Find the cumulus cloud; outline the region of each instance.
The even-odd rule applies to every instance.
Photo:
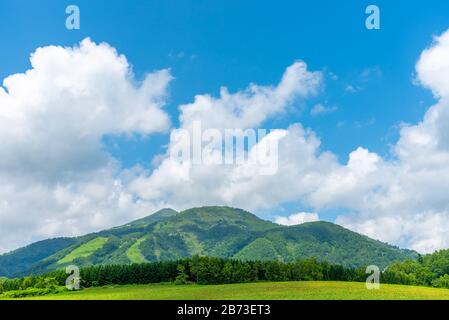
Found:
[[[188,207],[201,205],[224,204],[240,207],[251,210],[263,208],[271,208],[285,201],[296,200],[306,196],[316,189],[323,176],[336,168],[336,157],[328,152],[317,154],[320,143],[314,133],[305,129],[298,123],[285,130],[275,130],[268,135],[266,139],[276,139],[279,144],[279,160],[277,173],[273,175],[264,175],[258,174],[259,167],[249,162],[231,165],[193,165],[191,161],[179,162],[167,157],[157,169],[146,177],[142,176],[135,180],[132,185],[132,190],[145,200],[164,199],[177,207]],[[249,151],[251,157],[252,150]]]
[[[447,53],[449,50],[449,34],[447,31],[441,35],[434,38],[434,42],[431,47],[430,47],[423,52],[420,59],[417,64],[416,69],[419,82],[423,85],[431,90],[438,97],[449,97],[449,84],[447,79],[449,72],[449,60],[447,57]]]
[[[315,135],[298,124],[292,124],[289,128],[273,131],[247,151],[247,158],[255,157],[265,142],[272,140],[278,145],[279,156],[278,171],[275,175],[267,176],[257,174],[260,167],[249,162],[230,165],[193,164],[191,160],[180,162],[170,157],[170,150],[176,142],[172,139],[165,158],[156,170],[135,180],[131,187],[142,198],[150,201],[161,198],[178,207],[214,204],[227,204],[252,210],[260,208],[269,208],[293,196],[298,197],[309,192],[314,184],[312,171],[324,170],[334,159],[328,152],[320,156],[316,156],[319,143]],[[191,131],[194,122],[200,122],[203,129],[213,128],[221,130],[237,128],[241,129],[256,128],[271,116],[284,111],[288,105],[314,94],[320,89],[322,73],[308,71],[305,62],[297,61],[287,68],[280,82],[274,86],[260,86],[252,83],[246,90],[230,93],[223,87],[218,98],[207,95],[197,95],[193,103],[180,106],[180,128]],[[221,155],[221,144],[217,152]],[[298,176],[305,172],[303,177]]]
[[[319,221],[319,217],[317,213],[313,213],[301,212],[299,213],[293,214],[287,217],[276,217],[275,222],[279,224],[289,226],[303,224],[303,223]]]
[[[422,53],[416,67],[418,82],[432,90],[439,101],[428,110],[423,120],[415,125],[405,125],[401,128],[399,141],[393,146],[391,158],[387,159],[362,147],[351,152],[347,163],[341,164],[334,154],[320,150],[320,140],[313,132],[298,124],[292,124],[279,135],[279,171],[273,176],[255,175],[250,166],[217,167],[195,166],[185,162],[182,167],[166,160],[156,172],[143,179],[146,183],[141,190],[153,190],[149,195],[191,204],[217,203],[230,204],[250,209],[272,208],[287,202],[295,201],[311,207],[316,211],[339,208],[351,213],[338,216],[336,222],[354,230],[375,238],[423,252],[449,247],[449,208],[447,203],[449,186],[449,146],[448,141],[449,99],[448,79],[449,31],[436,38],[432,45]],[[290,99],[269,99],[265,101],[276,101],[281,106],[268,108],[261,104],[262,116],[248,120],[246,110],[258,109],[251,102],[259,101],[258,94],[266,98],[265,90],[250,91],[249,98],[241,99],[242,92],[234,95],[224,92],[218,100],[208,97],[197,98],[193,104],[181,107],[181,123],[187,124],[196,119],[201,119],[212,126],[220,127],[219,119],[228,124],[237,124],[242,127],[258,124],[274,113],[284,109],[284,103],[279,103]],[[241,101],[242,110],[237,112],[232,101]],[[221,117],[213,118],[211,110],[217,110]],[[176,180],[170,178],[170,172],[179,172]],[[303,79],[315,79],[310,74]],[[272,86],[271,92],[277,92]]]
[[[356,214],[338,217],[337,222],[373,237],[409,247],[422,252],[430,252],[434,250],[449,247],[449,208],[447,200],[449,196],[449,125],[449,31],[434,39],[434,43],[423,52],[416,66],[417,81],[431,90],[438,99],[437,104],[429,108],[421,122],[415,125],[405,125],[401,128],[399,141],[393,147],[393,160],[386,162],[381,160],[374,154],[362,162],[371,168],[367,175],[359,183],[355,183],[351,186],[345,183],[341,186],[347,193],[354,194],[353,205],[340,197],[338,192],[317,191],[313,198],[316,205],[323,206],[342,204],[356,210]],[[327,191],[338,183],[329,177],[323,185]]]
[[[252,210],[272,209],[288,202],[300,203],[314,212],[327,209],[341,209],[351,213],[338,216],[335,222],[369,236],[423,252],[449,247],[449,129],[449,31],[435,39],[433,44],[423,52],[416,66],[417,82],[431,90],[439,101],[428,110],[422,121],[414,125],[402,125],[398,142],[392,147],[392,156],[386,159],[362,146],[350,153],[346,163],[340,163],[334,154],[322,149],[320,139],[310,130],[297,123],[269,132],[264,139],[245,151],[250,158],[264,149],[255,148],[265,141],[275,141],[278,146],[278,171],[272,175],[256,174],[258,167],[250,163],[227,165],[194,164],[190,161],[177,161],[169,156],[174,141],[169,142],[167,153],[158,156],[156,168],[150,171],[137,167],[124,170],[102,147],[101,140],[105,135],[144,135],[167,130],[170,124],[169,117],[162,109],[167,95],[167,87],[172,77],[167,69],[150,73],[140,84],[133,78],[129,63],[111,47],[86,40],[75,48],[47,47],[38,49],[31,57],[32,68],[25,73],[7,77],[0,90],[0,252],[34,240],[57,235],[73,235],[104,228],[147,214],[161,207],[170,206],[179,209],[200,205],[230,205]],[[250,84],[247,89],[232,93],[223,87],[218,98],[205,94],[197,95],[192,102],[179,107],[180,127],[172,130],[191,130],[194,121],[200,121],[204,129],[248,128],[262,126],[267,119],[285,112],[299,100],[318,93],[321,87],[322,73],[308,70],[304,62],[298,61],[287,68],[278,84],[270,86]],[[310,214],[301,213],[279,220],[288,224],[314,219]]]
[[[124,56],[118,55],[114,49],[105,44],[98,45],[87,39],[80,43],[79,47],[67,48],[52,46],[37,49],[31,56],[31,69],[24,73],[7,77],[0,88],[0,172],[26,171],[41,175],[60,177],[62,172],[69,173],[95,169],[103,166],[108,159],[101,149],[101,138],[108,134],[116,135],[147,134],[165,131],[169,128],[169,117],[161,108],[171,76],[167,69],[148,74],[138,86],[133,79],[130,67]]]
[[[287,106],[300,97],[305,98],[316,93],[319,88],[322,81],[322,72],[311,72],[307,70],[307,65],[301,61],[297,61],[287,68],[278,85],[274,86],[263,86],[252,84],[245,90],[234,93],[230,93],[226,87],[222,87],[220,91],[220,97],[216,98],[207,94],[201,95],[197,95],[193,103],[180,106],[180,117],[181,127],[189,128],[193,121],[200,121],[205,129],[210,128],[252,128],[260,126],[267,118],[283,112]]]
[[[168,85],[172,78],[168,70],[161,70],[148,74],[139,84],[133,77],[130,66],[126,59],[107,44],[97,44],[86,38],[78,46],[65,48],[56,46],[38,48],[30,57],[31,67],[28,71],[5,78],[0,92],[0,252],[39,238],[61,235],[72,235],[110,225],[154,208],[155,204],[138,204],[122,185],[118,162],[104,151],[101,141],[105,135],[146,135],[169,130],[170,119],[162,109],[167,93]]]
[[[240,202],[243,207],[250,207],[236,191],[242,180],[239,176],[242,167],[193,167],[189,164],[174,163],[166,156],[160,156],[159,166],[152,172],[138,167],[123,170],[117,160],[105,151],[101,140],[108,135],[145,136],[155,132],[166,132],[170,125],[169,116],[163,111],[169,82],[173,79],[168,70],[160,70],[146,75],[141,83],[134,79],[130,65],[125,57],[107,44],[97,44],[87,38],[77,46],[67,48],[52,46],[37,49],[31,56],[31,70],[7,77],[0,88],[0,228],[0,253],[46,237],[77,235],[116,225],[148,214],[162,207],[184,208],[194,205]],[[305,63],[299,61],[288,67],[277,86],[259,86],[252,83],[246,90],[231,94],[224,87],[219,98],[203,95],[197,96],[192,104],[181,106],[180,127],[189,128],[191,121],[201,120],[206,127],[246,127],[260,124],[269,117],[282,112],[299,98],[315,94],[321,82],[321,72],[308,72]],[[281,140],[285,133],[283,129],[269,134],[264,140]],[[261,206],[262,196],[254,196],[253,207]],[[228,190],[228,184],[236,186]],[[248,155],[256,153],[254,148]]]

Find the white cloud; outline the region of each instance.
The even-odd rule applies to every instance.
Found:
[[[332,161],[327,153],[318,159],[313,159],[319,143],[314,135],[298,124],[290,127],[286,130],[276,130],[267,135],[266,139],[275,139],[279,144],[280,172],[270,178],[257,174],[257,166],[248,164],[234,165],[194,165],[190,161],[179,163],[169,157],[171,145],[160,166],[153,172],[139,178],[131,184],[132,190],[145,200],[163,199],[177,207],[187,207],[212,204],[226,204],[249,209],[268,208],[294,195],[299,196],[307,192],[314,183],[308,175],[300,179],[288,171],[307,172],[309,165],[316,166],[318,171]],[[216,129],[257,127],[269,117],[284,111],[287,105],[300,98],[304,98],[317,92],[321,83],[321,72],[309,72],[304,62],[296,62],[287,68],[279,84],[275,86],[260,86],[252,84],[245,90],[231,94],[223,87],[219,98],[204,95],[196,96],[194,103],[180,106],[180,118],[181,128],[191,130],[193,121],[200,121],[203,128],[216,128]],[[266,195],[266,191],[270,184],[284,185]],[[250,156],[259,149],[257,145],[247,152]],[[305,162],[306,157],[310,164]],[[304,180],[305,184],[300,183]]]
[[[435,37],[434,42],[431,47],[425,50],[422,54],[420,59],[417,64],[416,69],[419,83],[432,90],[435,95],[439,97],[449,97],[449,84],[447,79],[449,72],[449,60],[447,56],[449,49],[449,32],[445,32],[441,36]]]
[[[402,126],[390,160],[361,147],[351,152],[347,163],[341,164],[333,153],[320,150],[320,138],[300,124],[290,124],[287,128],[271,132],[267,137],[279,142],[279,171],[273,176],[256,175],[252,165],[196,165],[174,161],[166,154],[157,157],[157,168],[151,172],[138,167],[123,171],[114,159],[103,150],[101,140],[104,135],[146,135],[169,128],[169,118],[162,109],[171,75],[166,69],[147,76],[141,85],[135,85],[127,60],[108,45],[97,45],[88,40],[74,48],[48,47],[38,49],[32,57],[32,69],[25,73],[8,77],[0,91],[0,251],[50,236],[79,234],[130,220],[164,206],[172,206],[178,209],[199,205],[224,204],[255,210],[263,208],[272,209],[287,202],[297,202],[315,210],[342,208],[352,213],[338,217],[336,222],[375,238],[425,252],[449,246],[449,85],[449,31],[436,39],[432,46],[424,51],[416,66],[417,81],[431,90],[439,100],[437,104],[429,109],[420,124]],[[309,72],[304,62],[296,62],[286,70],[280,82],[273,86],[250,85],[246,90],[231,93],[223,87],[219,97],[198,94],[192,103],[180,106],[180,128],[189,129],[194,121],[200,120],[204,128],[247,128],[260,126],[269,118],[287,111],[296,101],[317,93],[321,83],[321,72]],[[286,220],[299,221],[299,217]]]
[[[26,171],[30,174],[54,178],[61,177],[61,174],[78,174],[104,166],[109,159],[101,147],[101,139],[106,135],[127,135],[136,134],[147,135],[151,133],[166,131],[169,127],[169,117],[161,108],[171,76],[166,69],[147,75],[142,83],[137,86],[132,78],[131,69],[124,56],[119,56],[114,49],[105,44],[97,45],[87,38],[76,48],[66,48],[51,46],[37,49],[31,56],[32,68],[25,73],[12,75],[6,78],[0,91],[0,106],[0,171],[9,173]]]
[[[351,93],[355,93],[361,90],[360,88],[353,86],[355,85],[348,84],[347,86],[346,84],[345,90],[346,92]]]
[[[37,49],[31,58],[32,68],[25,73],[7,77],[0,88],[0,196],[0,253],[42,238],[58,236],[72,236],[113,226],[150,213],[161,207],[171,206],[176,208],[208,204],[239,202],[245,207],[245,199],[234,193],[239,186],[239,168],[227,167],[213,168],[174,164],[166,157],[158,157],[158,167],[152,173],[137,167],[127,170],[121,169],[119,163],[103,149],[102,140],[105,135],[145,135],[168,130],[170,122],[168,115],[162,110],[167,94],[167,87],[172,77],[167,69],[148,74],[138,85],[125,58],[105,43],[98,45],[87,39],[74,48],[50,46]],[[288,68],[277,87],[250,85],[247,90],[231,94],[223,88],[219,99],[207,95],[197,96],[194,103],[179,107],[182,111],[181,124],[187,128],[191,119],[201,119],[205,126],[228,125],[232,127],[258,125],[268,117],[281,112],[298,98],[314,94],[320,85],[321,73],[307,72],[304,62],[297,62]],[[266,139],[281,139],[284,134],[282,130],[271,133]],[[262,199],[254,198],[254,206],[259,206]],[[226,184],[235,184],[235,189],[228,189]],[[215,110],[224,118],[219,119]]]
[[[166,163],[154,174],[145,179],[148,185],[142,190],[164,190],[156,196],[187,205],[219,203],[233,205],[251,209],[272,208],[287,202],[296,201],[312,207],[316,210],[341,208],[353,213],[339,216],[336,222],[372,237],[423,252],[449,247],[449,207],[447,203],[449,186],[449,127],[449,90],[447,86],[449,74],[445,67],[449,56],[449,32],[436,39],[433,46],[424,51],[417,65],[417,75],[419,82],[428,87],[439,97],[439,102],[428,110],[422,122],[415,125],[406,125],[401,128],[399,141],[393,148],[393,157],[387,160],[361,146],[350,154],[347,164],[340,164],[332,153],[319,150],[320,142],[314,133],[298,124],[292,125],[279,136],[279,172],[273,176],[260,176],[252,174],[251,167],[227,167],[185,166],[177,176],[179,184],[173,184],[174,179],[170,179],[171,163]],[[218,104],[203,103],[198,97],[193,105],[181,109],[181,123],[187,123],[199,118],[207,121],[206,113],[210,116],[216,108],[220,116],[208,123],[212,126],[220,126],[215,119],[222,119],[226,125],[236,123],[242,127],[258,124],[284,107],[261,108],[263,115],[256,119],[246,116],[246,107],[253,110],[252,102],[258,94],[253,94],[251,99],[242,99],[240,112],[234,112],[233,103],[223,105],[224,101],[234,101],[240,94],[230,97],[225,93]],[[283,101],[281,98],[268,101]],[[206,101],[216,101],[209,97]],[[180,177],[186,179],[179,182]],[[185,117],[184,112],[190,116]]]
[[[432,90],[439,101],[427,111],[422,121],[415,125],[405,125],[401,128],[399,141],[393,146],[394,159],[387,162],[378,160],[368,176],[348,187],[336,180],[327,179],[323,186],[328,189],[332,186],[336,190],[344,189],[346,193],[353,195],[353,199],[342,199],[338,192],[317,191],[313,201],[319,206],[339,205],[344,204],[357,212],[353,215],[338,217],[337,222],[373,237],[412,248],[422,252],[426,252],[449,247],[449,206],[447,200],[449,196],[449,92],[449,31],[436,38],[432,46],[423,52],[416,66],[418,82]],[[373,156],[370,160],[366,158],[365,163],[372,163]]]
[[[0,181],[0,252],[37,239],[59,235],[73,235],[98,229],[128,220],[130,216],[140,215],[157,207],[157,203],[147,204],[137,203],[121,182],[121,173],[115,160],[103,150],[102,138],[107,135],[138,135],[145,136],[155,132],[163,132],[169,129],[170,121],[168,116],[162,109],[167,92],[167,86],[172,78],[168,70],[161,70],[147,75],[140,84],[133,78],[131,67],[125,57],[106,44],[96,44],[87,38],[74,48],[50,46],[37,49],[31,56],[31,70],[7,77],[0,88]]]
[[[383,73],[380,67],[379,66],[375,66],[373,67],[369,67],[364,69],[360,74],[360,80],[363,82],[367,82],[371,79],[373,78],[377,78],[382,77]]]
[[[287,217],[276,217],[275,222],[279,224],[289,226],[303,224],[303,223],[319,221],[319,217],[317,213],[313,213],[301,212],[299,213],[293,214]]]
[[[220,91],[220,97],[216,98],[209,95],[197,95],[193,103],[180,106],[180,117],[181,127],[185,128],[189,128],[193,121],[201,121],[204,129],[211,128],[257,128],[268,118],[277,114],[284,112],[286,107],[300,97],[304,98],[316,94],[322,80],[322,72],[311,72],[307,70],[307,66],[303,61],[298,61],[288,67],[283,75],[281,80],[277,86],[261,86],[254,84],[249,85],[246,90],[230,93],[226,87],[222,87]]]
[[[337,111],[337,107],[327,107],[322,104],[317,104],[313,106],[310,112],[310,115],[316,117],[314,116],[318,116],[328,114]]]

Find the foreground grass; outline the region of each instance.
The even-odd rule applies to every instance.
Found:
[[[381,285],[380,290],[367,290],[364,283],[340,282],[311,282],[268,282],[224,285],[181,285],[165,284],[143,285],[114,286],[86,289],[75,292],[68,292],[31,298],[32,299],[71,300],[179,300],[232,300],[276,300],[280,299],[293,300],[394,300],[415,299],[424,300],[449,299],[449,290],[423,287],[396,285]]]

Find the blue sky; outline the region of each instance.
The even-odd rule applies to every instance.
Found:
[[[347,163],[349,153],[361,146],[387,160],[391,157],[390,148],[398,141],[401,123],[415,124],[422,120],[429,107],[437,101],[429,90],[415,84],[415,66],[423,50],[431,45],[433,36],[442,34],[449,26],[449,1],[337,1],[333,0],[301,1],[149,1],[50,1],[0,0],[0,27],[2,31],[2,46],[0,52],[0,79],[30,69],[29,55],[37,48],[52,45],[72,46],[88,36],[97,43],[106,42],[126,56],[138,81],[143,80],[146,74],[153,71],[168,68],[175,79],[170,83],[168,104],[163,108],[168,112],[174,127],[178,127],[179,105],[193,102],[194,95],[207,93],[217,96],[221,86],[226,86],[232,92],[244,89],[251,83],[274,85],[278,83],[285,69],[297,60],[306,61],[309,70],[320,71],[324,74],[324,84],[316,97],[295,104],[286,112],[264,122],[263,128],[285,128],[298,121],[321,137],[321,150],[328,150],[336,155],[340,163]],[[169,141],[169,134],[157,133],[146,138],[109,136],[102,138],[105,147],[126,169],[138,164],[151,169],[151,159],[162,152]],[[81,30],[70,31],[65,28],[65,8],[70,4],[76,4],[81,9]],[[381,30],[366,30],[365,25],[365,8],[370,4],[379,5],[381,12]],[[296,201],[286,201],[275,209],[281,214],[311,209]],[[353,209],[334,206],[320,210],[320,218],[333,221],[340,213]],[[316,116],[311,115],[311,109],[319,103],[333,112]],[[272,208],[258,210],[259,215],[272,219]]]
[[[304,111],[266,123],[266,128],[277,128],[297,120],[316,131],[322,139],[323,147],[336,153],[344,162],[349,152],[361,145],[384,155],[388,154],[389,144],[397,139],[397,125],[401,122],[414,123],[422,117],[432,97],[428,91],[412,84],[415,63],[422,49],[429,45],[432,36],[445,30],[449,16],[449,3],[445,1],[431,1],[432,7],[415,1],[374,1],[381,8],[381,31],[371,31],[364,28],[366,6],[373,1],[282,1],[274,3],[254,1],[133,1],[131,5],[124,1],[75,1],[82,11],[80,31],[69,31],[64,28],[66,6],[73,2],[59,1],[9,1],[1,0],[0,5],[0,26],[3,31],[3,48],[0,52],[0,77],[21,72],[29,67],[28,55],[38,47],[53,44],[70,46],[88,36],[97,42],[106,41],[129,59],[138,80],[144,73],[161,68],[171,68],[176,79],[171,86],[169,110],[176,124],[179,104],[191,102],[195,94],[208,93],[217,94],[220,86],[226,86],[232,91],[244,88],[251,82],[262,84],[273,84],[278,81],[284,69],[297,59],[305,60],[311,70],[327,70],[325,94],[318,97],[315,101],[337,108],[336,112],[323,117],[310,117],[309,112],[313,102],[308,102]],[[113,151],[125,164],[144,163],[154,154],[155,141],[120,141],[120,150]],[[362,88],[359,92],[349,93],[344,89],[349,85]],[[365,70],[379,70],[380,74],[372,73],[364,80],[362,75]],[[160,143],[169,137],[153,136]],[[334,81],[329,74],[337,74],[338,80]]]

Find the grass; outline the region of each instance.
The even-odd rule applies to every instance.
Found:
[[[408,299],[427,300],[449,299],[449,290],[433,288],[397,285],[381,285],[380,290],[367,290],[364,283],[344,282],[311,282],[268,282],[222,285],[184,285],[164,284],[142,285],[114,286],[86,289],[75,292],[65,292],[57,294],[35,297],[30,299],[73,300],[189,300],[283,300],[402,300]]]
[[[146,239],[142,238],[138,240],[126,251],[127,256],[131,262],[136,263],[141,263],[148,262],[144,257],[141,252],[139,248],[141,243]]]
[[[101,249],[108,240],[108,238],[104,237],[97,237],[80,246],[61,259],[56,263],[60,264],[69,263],[78,258],[88,257],[98,250]]]

